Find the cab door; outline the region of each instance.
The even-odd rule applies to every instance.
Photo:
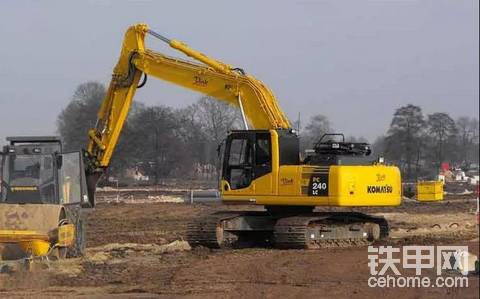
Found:
[[[253,134],[246,132],[235,132],[228,135],[225,151],[222,177],[224,181],[228,182],[228,185],[224,186],[224,191],[247,189],[250,187],[253,177]],[[249,193],[253,190],[243,190],[242,194]]]
[[[80,152],[61,153],[62,161],[59,170],[59,185],[60,203],[67,205],[79,205],[83,207],[89,206],[89,203],[86,186],[85,172],[83,168],[82,157]]]
[[[272,161],[270,133],[267,131],[241,131],[237,132],[232,132],[227,139],[223,165],[222,179],[228,183],[223,185],[223,192],[228,192],[229,194],[248,195],[259,195],[271,193],[272,189],[271,165]]]

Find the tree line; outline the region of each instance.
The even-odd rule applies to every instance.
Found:
[[[229,130],[242,129],[243,124],[238,110],[225,103],[203,96],[195,103],[184,108],[176,109],[163,105],[147,106],[137,101],[133,103],[108,170],[110,175],[121,178],[132,172],[151,177],[150,183],[158,184],[162,178],[191,178],[206,177],[211,179],[219,173],[219,162],[217,149],[226,136]],[[436,113],[424,116],[419,106],[407,105],[396,110],[389,129],[384,136],[380,136],[373,144],[374,151],[400,166],[404,176],[411,178],[426,174],[424,169],[438,167],[441,162],[464,164],[478,161],[478,120],[462,117],[455,121],[445,113]],[[85,147],[88,141],[87,133],[89,129],[94,127],[98,110],[106,92],[105,86],[97,82],[89,82],[78,85],[69,104],[62,110],[57,119],[57,129],[64,143],[65,151],[78,150]],[[317,114],[310,118],[303,129],[298,122],[292,125],[300,131],[301,150],[310,148],[325,133],[332,133],[333,129],[329,120],[325,115]],[[349,136],[345,139],[354,142],[366,142],[366,138]]]
[[[214,172],[218,171],[216,148],[230,129],[240,129],[240,119],[237,111],[225,103],[211,100],[207,97],[203,97],[193,104],[181,109],[176,109],[163,105],[147,106],[139,102],[133,102],[132,106],[112,158],[108,173],[113,176],[120,177],[124,176],[127,170],[133,170],[151,178],[153,183],[158,183],[161,178],[170,177],[190,177],[199,172]],[[74,93],[70,102],[61,112],[57,119],[57,129],[63,141],[65,151],[78,150],[85,147],[88,141],[88,130],[94,127],[100,105],[106,93],[105,86],[97,82],[88,82],[78,86]]]
[[[372,146],[376,152],[385,156],[385,158],[400,167],[403,177],[407,179],[432,178],[438,173],[442,163],[448,163],[451,168],[459,168],[467,170],[474,166],[478,167],[479,157],[479,119],[462,116],[455,120],[447,113],[439,112],[425,115],[419,106],[409,104],[396,109],[389,128],[385,135],[378,137]]]

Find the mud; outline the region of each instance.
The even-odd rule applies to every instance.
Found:
[[[280,250],[269,248],[261,248],[234,250],[211,250],[203,248],[190,248],[184,240],[188,221],[212,212],[227,209],[241,210],[253,208],[241,206],[224,207],[218,204],[203,204],[189,205],[177,203],[126,203],[101,203],[88,216],[87,255],[82,258],[45,262],[30,271],[25,271],[20,268],[14,269],[8,273],[0,273],[0,298],[30,297],[131,298],[170,298],[174,297],[193,298],[277,298],[334,297],[373,298],[386,296],[396,298],[436,298],[448,296],[458,298],[478,298],[479,279],[474,274],[468,277],[469,288],[371,288],[366,284],[370,275],[368,267],[367,248],[330,248],[317,251],[295,250]],[[400,208],[368,208],[355,210],[387,217],[391,226],[391,238],[382,244],[399,246],[412,244],[421,245],[468,245],[471,252],[478,255],[478,234],[475,217],[476,203],[470,199],[450,197],[445,202],[421,203],[407,200]],[[435,277],[433,270],[428,270],[425,275]]]

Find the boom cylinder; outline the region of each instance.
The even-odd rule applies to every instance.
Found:
[[[189,47],[184,43],[180,41],[168,38],[154,31],[149,29],[147,32],[153,36],[168,44],[171,47],[182,52],[188,56],[202,62],[220,72],[227,74],[232,74],[232,66],[222,63],[216,60],[211,58],[204,54]]]

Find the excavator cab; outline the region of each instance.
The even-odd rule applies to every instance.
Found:
[[[271,145],[270,134],[268,131],[250,130],[239,130],[237,131],[232,131],[227,138],[225,148],[222,179],[228,184],[224,184],[224,191],[241,189],[249,187],[253,180],[270,172],[271,170]]]
[[[278,171],[279,165],[299,165],[299,139],[297,134],[292,130],[236,130],[229,133],[226,142],[223,162],[222,183],[223,187],[222,190],[225,195],[232,191],[243,189],[242,193],[245,194],[249,191],[258,193],[259,190],[263,190],[264,194],[272,194],[276,178],[271,172],[275,170]]]
[[[229,189],[234,190],[248,187],[254,179],[271,172],[271,147],[270,134],[268,131],[244,130],[246,131],[235,131],[231,132],[227,139],[224,158],[223,178],[229,185]]]

